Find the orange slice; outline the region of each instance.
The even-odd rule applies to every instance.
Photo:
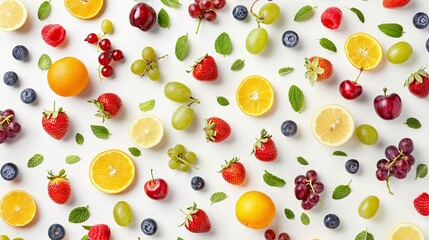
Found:
[[[64,3],[66,8],[73,16],[78,18],[81,19],[90,19],[95,17],[101,10],[103,6],[104,2],[104,0],[64,0]]]
[[[381,46],[377,40],[373,37],[368,34],[359,32],[349,36],[345,43],[345,52],[348,59],[353,66],[359,69],[365,70],[365,71],[373,69],[377,67],[381,61],[383,53]]]
[[[4,222],[12,226],[20,227],[28,224],[32,221],[36,214],[36,208],[37,210],[36,204],[32,196],[28,193],[24,191],[18,190],[14,190],[5,194],[2,199],[0,203],[0,216]]]
[[[241,82],[236,92],[236,100],[239,107],[243,112],[249,115],[254,116],[260,116],[268,112],[271,108],[273,104],[274,100],[274,92],[272,87],[270,83],[264,78],[260,76],[254,75],[246,78]]]

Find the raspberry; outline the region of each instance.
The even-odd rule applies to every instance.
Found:
[[[49,45],[56,47],[61,44],[64,40],[66,35],[66,31],[61,25],[57,24],[49,24],[42,28],[41,34],[44,41]]]
[[[329,7],[331,8],[327,8],[322,14],[321,17],[321,21],[324,26],[332,30],[333,30],[337,29],[340,25],[342,17],[342,12],[339,8],[335,7]]]
[[[111,234],[111,232],[109,226],[105,224],[96,224],[98,225],[93,225],[90,229],[88,233],[88,236],[90,240],[110,240]]]
[[[429,195],[425,192],[424,192],[416,198],[414,200],[414,206],[417,211],[418,212],[422,215],[425,216],[429,216]]]

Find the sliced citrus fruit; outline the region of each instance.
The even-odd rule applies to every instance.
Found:
[[[255,74],[244,79],[240,84],[237,89],[236,94],[236,100],[239,107],[243,112],[249,115],[254,116],[260,116],[264,114],[270,110],[273,104],[274,100],[274,92],[272,87],[270,83],[264,78]]]
[[[373,37],[365,33],[360,32],[352,34],[348,37],[346,41],[344,46],[346,55],[351,64],[355,67],[366,71],[373,69],[377,67],[381,61],[383,55],[381,46],[379,42]]]
[[[145,114],[138,118],[131,124],[129,134],[132,141],[135,145],[141,148],[151,148],[155,146],[160,143],[162,139],[164,134],[164,130],[163,125],[159,118],[153,115],[149,114]]]
[[[404,222],[397,225],[395,227],[392,231],[389,237],[389,240],[423,240],[426,238],[425,237],[420,227],[413,223],[408,222]]]
[[[312,132],[315,137],[321,144],[329,146],[339,146],[345,143],[353,136],[355,128],[355,123],[353,118],[351,114],[347,109],[340,105],[333,104],[329,104],[322,107],[315,112],[312,118],[311,123]]]
[[[75,17],[76,17],[80,19],[90,19],[96,16],[101,10],[103,6],[104,2],[104,0],[64,0],[64,3],[67,10]]]
[[[112,149],[100,153],[95,157],[91,163],[90,168],[90,179],[93,185],[99,190],[106,193],[113,194],[119,193],[127,189],[132,183],[134,179],[135,175],[135,168],[134,161],[124,152],[120,150]]]
[[[36,204],[32,196],[28,193],[24,191],[20,190],[12,190],[4,195],[0,203],[0,215],[4,222],[12,226],[20,227],[28,224],[32,221],[36,214],[36,208],[37,210]]]
[[[0,30],[3,31],[13,31],[18,29],[23,26],[27,19],[27,10],[24,4],[19,0],[0,0]]]

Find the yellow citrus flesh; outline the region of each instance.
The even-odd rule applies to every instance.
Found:
[[[113,194],[119,193],[127,189],[132,183],[134,179],[135,175],[135,168],[134,161],[127,154],[120,150],[112,149],[100,153],[94,158],[90,166],[90,179],[93,185],[99,190],[106,193]]]
[[[3,31],[13,31],[18,29],[23,26],[27,19],[27,10],[24,4],[19,0],[0,0],[0,30]]]
[[[135,145],[141,148],[151,148],[155,146],[160,143],[163,137],[164,133],[164,129],[162,123],[159,118],[153,115],[149,114],[145,114],[136,119],[131,125],[129,133],[130,138]]]
[[[254,229],[262,229],[269,225],[272,221],[274,217],[275,213],[275,206],[272,200],[265,194],[261,192],[257,191],[250,191],[243,194],[238,200],[236,204],[235,210],[236,216],[239,222],[248,227]]]
[[[413,223],[405,222],[406,223],[401,223],[396,226],[395,227],[392,231],[389,237],[389,240],[422,240],[426,239],[420,227]]]
[[[65,57],[53,63],[50,67],[48,71],[47,76],[48,83],[51,89],[57,94],[64,97],[74,96],[80,93],[84,90],[88,83],[89,79],[88,71],[86,67],[79,59],[72,57]]]
[[[12,226],[20,227],[28,224],[32,221],[36,214],[36,208],[37,210],[36,204],[32,196],[28,193],[24,191],[18,190],[14,190],[5,194],[2,199],[0,205],[0,215],[4,222]]]
[[[254,75],[246,78],[241,82],[237,90],[236,95],[236,100],[239,107],[243,112],[249,115],[254,116],[260,116],[268,112],[271,108],[273,104],[274,100],[274,92],[272,87],[270,83],[264,78],[260,76]]]
[[[355,123],[353,117],[347,109],[342,106],[334,104],[329,104],[322,107],[314,113],[311,124],[312,132],[315,137],[321,144],[329,146],[339,146],[345,143],[353,136],[355,127]]]
[[[103,6],[104,2],[104,0],[64,0],[64,3],[66,8],[73,16],[78,18],[81,19],[90,19],[96,16],[101,10]]]
[[[381,46],[377,40],[373,37],[365,33],[358,32],[349,36],[345,43],[345,52],[348,59],[353,66],[359,69],[365,70],[365,71],[373,69],[377,67],[381,61],[383,55]]]

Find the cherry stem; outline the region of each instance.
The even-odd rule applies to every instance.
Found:
[[[203,18],[201,17],[200,16],[198,23],[196,31],[196,34],[198,34],[199,29]]]
[[[358,83],[357,82],[360,76],[363,71],[363,68],[361,67],[358,75],[354,82],[354,83]]]
[[[153,169],[151,169],[151,171],[152,183],[156,182],[155,181],[153,174]]]
[[[387,96],[387,88],[385,87],[383,88],[384,96]]]

